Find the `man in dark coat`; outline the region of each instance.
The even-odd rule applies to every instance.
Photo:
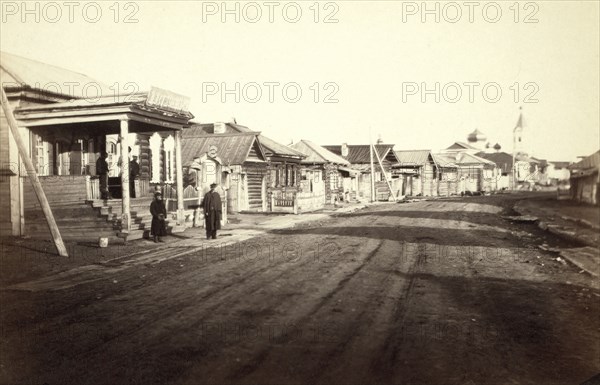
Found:
[[[217,230],[221,229],[220,220],[221,222],[222,208],[221,197],[215,190],[216,184],[214,183],[210,185],[210,191],[206,193],[201,204],[205,217],[205,226],[207,239],[217,239]]]
[[[152,215],[151,229],[151,233],[154,237],[154,242],[164,242],[161,237],[167,235],[165,219],[167,214],[165,205],[160,192],[156,192],[154,201],[150,204],[150,211]]]
[[[137,160],[137,156],[134,155],[132,160],[129,164],[129,181],[130,195],[131,199],[136,197],[135,192],[135,181],[139,175],[140,171],[140,166]]]
[[[106,151],[102,151],[96,163],[96,173],[99,177],[99,186],[101,195],[101,199],[110,199],[108,187],[108,175],[109,169],[107,161],[108,155]]]

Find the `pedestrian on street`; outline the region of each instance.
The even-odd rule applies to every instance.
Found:
[[[167,235],[166,228],[165,217],[166,219],[166,208],[160,191],[155,193],[154,199],[150,206],[150,211],[152,215],[151,229],[151,233],[153,237],[155,243],[160,242],[164,242],[162,237]]]
[[[110,199],[108,187],[108,175],[109,169],[107,159],[109,154],[105,151],[101,151],[100,156],[96,163],[96,173],[99,177],[99,184],[101,196],[101,199]]]
[[[135,181],[139,175],[140,171],[140,166],[137,160],[138,157],[134,155],[132,160],[129,164],[129,181],[130,195],[131,199],[136,197],[135,190]]]
[[[215,190],[218,184],[214,183],[210,185],[210,191],[206,193],[201,204],[202,205],[205,217],[205,226],[207,239],[217,239],[217,230],[221,229],[220,220],[221,222],[222,208],[221,197]]]

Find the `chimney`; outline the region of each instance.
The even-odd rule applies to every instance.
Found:
[[[341,147],[341,153],[342,157],[347,157],[348,155],[348,147],[347,143],[343,143]]]
[[[213,133],[216,134],[221,134],[225,133],[225,123],[223,122],[215,122],[214,124],[214,128]]]

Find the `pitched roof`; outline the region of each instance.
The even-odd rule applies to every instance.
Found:
[[[549,161],[549,163],[553,165],[556,169],[567,168],[571,163],[572,162],[564,161]]]
[[[447,148],[449,150],[457,149],[461,149],[476,150],[477,148],[470,145],[466,143],[462,142],[456,142]]]
[[[455,162],[454,164],[454,159],[451,157],[447,155],[443,154],[432,154],[432,157],[437,165],[442,168],[457,168],[458,166]]]
[[[473,154],[466,152],[459,152],[455,153],[445,153],[441,155],[443,156],[437,155],[437,159],[439,159],[441,163],[443,160],[451,162],[460,167],[469,166],[475,166],[479,165],[488,166],[492,166],[496,167],[496,164],[492,161],[483,158]]]
[[[348,149],[348,156],[342,156],[342,145],[325,145],[324,148],[340,156],[348,161],[352,164],[370,163],[370,145],[347,145]],[[393,150],[394,144],[378,144],[374,146],[382,161],[388,160],[386,161],[393,163],[397,163],[398,159]],[[377,158],[374,154],[374,162],[377,162]]]
[[[274,156],[298,158],[305,158],[304,154],[296,150],[279,143],[245,126],[233,123],[225,123],[225,133],[258,133],[258,139],[267,156]],[[196,127],[208,134],[214,134],[214,123],[206,123],[204,124],[195,124],[194,127]]]
[[[70,98],[80,99],[85,98],[94,98],[97,96],[111,96],[115,93],[109,86],[86,75],[59,67],[4,52],[0,52],[0,69],[3,87],[7,90],[35,90],[48,93],[66,96]],[[90,96],[85,94],[90,92]]]
[[[598,170],[600,167],[600,150],[593,154],[570,166],[569,165],[569,169],[574,170]]]
[[[511,172],[513,166],[513,162],[512,155],[505,152],[500,152],[490,153],[480,152],[475,155],[485,159],[486,159],[495,163],[504,173]]]
[[[255,145],[260,158],[264,158],[259,143],[256,141],[257,133],[245,133],[207,134],[203,133],[201,129],[193,128],[189,128],[182,131],[182,164],[188,166],[196,156],[200,156],[208,152],[211,146],[217,147],[217,155],[225,165],[242,165],[247,159],[250,151],[253,145]]]
[[[350,162],[319,145],[318,145],[311,141],[307,140],[302,140],[298,142],[291,145],[292,148],[305,154],[306,158],[300,163],[312,164],[316,163],[321,164],[329,163],[341,165],[349,165]]]
[[[431,150],[401,150],[399,151],[395,151],[400,166],[404,165],[411,166],[420,166],[424,165],[430,161]]]

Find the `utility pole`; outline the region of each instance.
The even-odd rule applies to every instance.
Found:
[[[371,180],[371,202],[375,202],[376,201],[375,192],[375,172],[373,154],[373,146],[371,138],[371,130],[369,127],[369,136],[370,154],[370,158]]]

